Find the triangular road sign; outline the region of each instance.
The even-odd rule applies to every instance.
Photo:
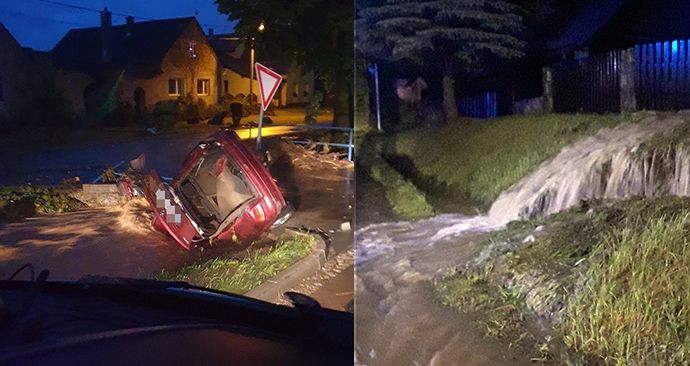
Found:
[[[259,91],[263,110],[265,111],[278,88],[282,80],[282,76],[265,66],[257,62],[256,61],[255,66],[259,87]]]

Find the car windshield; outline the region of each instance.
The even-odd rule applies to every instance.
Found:
[[[189,205],[188,209],[193,210],[193,215],[199,218],[201,226],[210,230],[215,230],[219,224],[230,216],[245,203],[252,199],[254,195],[245,175],[236,165],[232,159],[218,146],[208,151],[199,161],[182,181],[180,185],[180,194]]]

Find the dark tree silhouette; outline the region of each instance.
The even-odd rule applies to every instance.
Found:
[[[357,49],[372,59],[407,60],[425,67],[440,67],[442,72],[443,106],[446,118],[450,120],[456,118],[458,113],[455,97],[455,80],[459,73],[473,74],[480,73],[488,64],[495,65],[496,60],[506,60],[519,58],[523,56],[526,44],[523,38],[525,28],[522,15],[524,10],[519,6],[508,1],[442,0],[411,1],[406,0],[389,0],[385,1],[362,1],[365,5],[358,10],[356,27]]]
[[[354,14],[352,1],[306,0],[285,1],[281,0],[215,0],[219,11],[228,15],[230,20],[237,21],[236,32],[257,38],[257,48],[269,54],[277,48],[283,54],[290,55],[297,64],[308,70],[313,70],[318,77],[325,81],[326,87],[335,96],[333,101],[335,124],[350,127],[353,123],[353,74],[354,62],[353,58],[354,46],[353,28]],[[256,29],[262,21],[266,27],[261,33]]]

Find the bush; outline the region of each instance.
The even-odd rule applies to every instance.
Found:
[[[417,127],[417,104],[401,101],[399,103],[399,109],[400,119],[396,127],[395,131],[403,131],[411,129]]]
[[[41,139],[46,141],[53,137],[54,131],[66,126],[72,121],[73,117],[62,91],[56,83],[54,69],[48,64],[40,62],[29,70],[19,71],[10,81],[17,96],[7,103],[7,121],[13,129],[18,130],[32,131],[33,134],[44,133]]]
[[[19,219],[33,216],[37,213],[55,213],[73,211],[84,206],[81,202],[67,195],[48,188],[28,186],[21,186],[17,187],[5,187],[0,190],[0,219],[11,221],[15,221]]]
[[[115,109],[106,114],[103,120],[103,125],[108,126],[118,127],[130,125],[133,125],[135,121],[135,114],[133,106],[128,102],[120,102]]]
[[[182,116],[185,121],[189,124],[198,124],[201,117],[200,107],[199,104],[191,102],[183,106]]]
[[[172,129],[177,121],[181,119],[181,115],[180,106],[177,101],[169,100],[157,102],[154,108],[153,114],[154,118],[154,124],[156,128],[163,131]]]
[[[224,105],[220,104],[210,104],[205,108],[204,112],[203,119],[210,119],[218,116],[224,113],[229,111],[229,107],[225,107]]]
[[[314,124],[316,121],[316,117],[319,113],[320,108],[323,100],[323,95],[320,91],[313,94],[313,95],[309,104],[305,109],[305,115],[304,122],[307,124]]]

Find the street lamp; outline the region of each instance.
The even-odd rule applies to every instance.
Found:
[[[254,55],[255,49],[254,44],[255,38],[251,36],[250,43],[250,69],[249,92],[249,96],[250,106],[253,102],[251,98],[253,92],[253,82],[255,77],[254,75],[255,53]],[[265,28],[264,22],[262,20],[258,27],[258,32],[263,32]]]

